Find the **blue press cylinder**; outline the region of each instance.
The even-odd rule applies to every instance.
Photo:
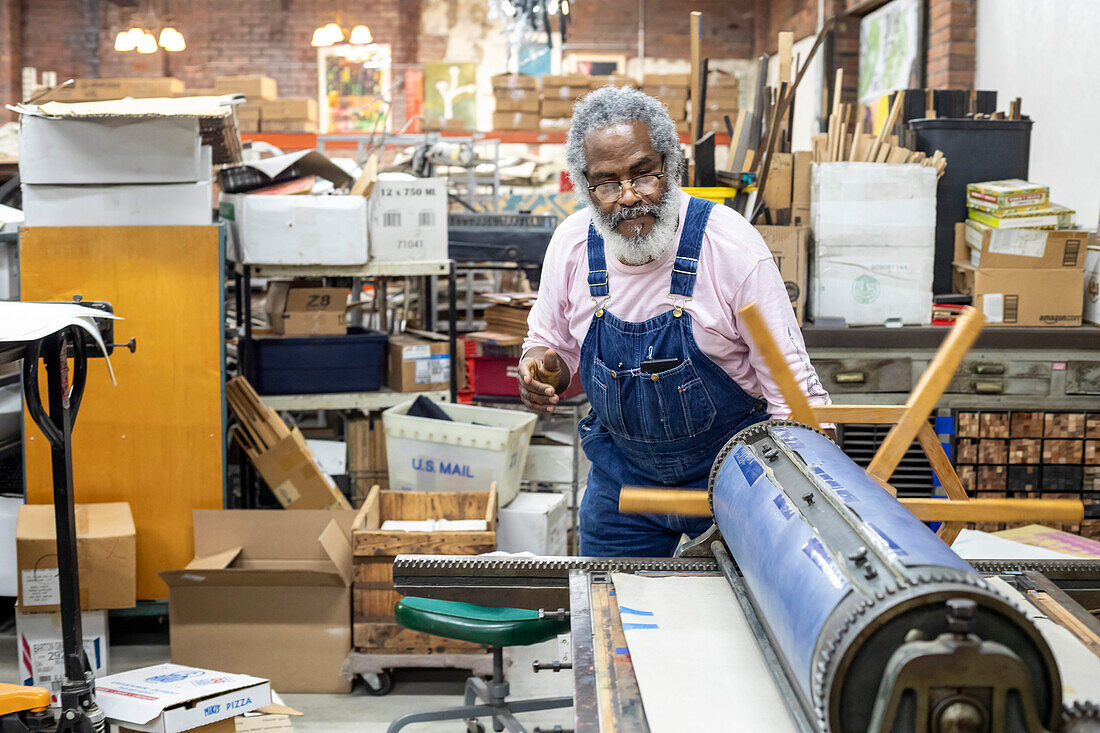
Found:
[[[734,437],[734,447],[712,476],[711,495],[713,516],[756,601],[760,611],[808,700],[811,687],[811,667],[818,639],[829,616],[845,597],[854,592],[843,562],[796,509],[791,499],[770,480],[767,465],[746,443]],[[905,567],[938,566],[972,572],[972,568],[852,461],[835,443],[813,429],[789,423],[771,423],[748,430],[767,428],[776,442],[783,444],[800,455],[818,486],[827,487],[862,519],[867,540],[878,553]],[[787,487],[796,501],[805,488]]]

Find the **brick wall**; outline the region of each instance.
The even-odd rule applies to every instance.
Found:
[[[0,100],[7,103],[19,101],[21,90],[21,61],[20,54],[21,42],[20,13],[21,7],[18,0],[0,0]],[[0,106],[0,124],[14,118],[13,114]]]
[[[976,21],[974,0],[928,0],[927,78],[926,85],[933,88],[968,89],[974,87],[975,73],[975,55]]]
[[[664,0],[644,0],[645,54],[647,58],[690,58],[690,11],[695,10],[702,12],[702,30],[701,53],[704,58],[751,58],[753,50],[753,0],[696,0],[688,5]],[[625,54],[629,59],[637,56],[638,41],[639,3],[634,0],[622,0],[618,2],[597,2],[592,0],[571,3],[571,21],[568,31],[566,52],[583,52]]]
[[[22,64],[58,72],[59,79],[74,76],[161,76],[167,71],[191,87],[210,87],[216,75],[263,73],[276,79],[282,96],[315,96],[317,89],[316,50],[309,44],[315,27],[336,20],[347,29],[358,23],[368,24],[376,41],[391,44],[395,65],[419,61],[418,33],[407,31],[419,27],[421,0],[328,0],[322,3],[305,0],[176,0],[170,4],[172,22],[186,37],[187,49],[181,53],[144,55],[133,52],[120,53],[113,50],[114,36],[132,25],[130,12],[104,0],[23,0]]]

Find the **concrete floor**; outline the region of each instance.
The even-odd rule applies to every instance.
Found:
[[[394,670],[392,691],[387,696],[375,697],[365,693],[362,680],[358,680],[350,695],[313,694],[281,694],[285,703],[305,714],[294,720],[294,730],[299,733],[383,733],[394,718],[410,712],[461,706],[465,674],[457,670],[405,670]],[[512,648],[513,663],[509,676],[514,699],[570,695],[572,691],[572,676],[570,672],[531,672],[531,662],[536,659],[553,660],[557,658],[557,641],[549,641],[537,646]],[[112,622],[113,639],[110,650],[110,672],[114,673],[169,661],[169,648],[166,643],[117,643],[116,622]],[[18,679],[17,649],[15,631],[0,620],[0,681],[15,683]],[[551,728],[556,724],[568,729],[573,727],[572,709],[566,708],[517,716],[529,731],[536,726]],[[460,720],[410,725],[406,730],[410,733],[457,733],[466,729]],[[161,642],[155,638],[142,641]],[[487,730],[493,729],[484,721]]]

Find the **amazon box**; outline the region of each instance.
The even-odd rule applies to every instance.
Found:
[[[768,226],[762,225],[756,227],[770,250],[777,265],[786,288],[799,325],[803,325],[806,299],[806,279],[808,269],[810,226]]]
[[[1038,326],[1059,327],[1080,326],[1082,321],[1082,291],[1084,280],[1084,267],[1059,269],[1051,268],[996,268],[976,267],[969,263],[955,261],[955,291],[972,296],[974,306],[985,315],[987,326]]]
[[[278,691],[296,693],[347,693],[351,682],[341,677],[341,666],[351,647],[351,601],[352,559],[351,528],[355,511],[195,510],[194,515],[195,558],[184,569],[160,574],[170,589],[169,602],[171,655],[173,663],[219,669],[267,678]]]
[[[75,507],[81,609],[86,610],[133,608],[136,603],[136,552],[135,529],[129,505],[120,503],[79,504]],[[25,614],[59,611],[60,596],[54,509],[52,505],[24,505],[19,508],[16,527],[16,546],[19,590],[18,603]]]

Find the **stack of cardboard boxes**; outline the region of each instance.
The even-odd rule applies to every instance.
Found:
[[[185,92],[184,81],[171,77],[140,77],[136,78],[113,78],[75,79],[73,84],[54,91],[39,101],[82,102],[110,100],[128,97],[138,98],[183,96]]]
[[[57,707],[63,676],[63,661],[59,607],[60,593],[54,509],[53,505],[24,505],[18,509],[16,532],[18,599],[16,611],[16,629],[21,683],[46,688],[51,692],[51,704]],[[136,533],[129,506],[125,503],[82,504],[75,507],[83,639],[89,662],[98,678],[108,672],[109,648],[107,609],[133,608],[136,603]]]
[[[727,130],[724,117],[729,116],[732,124],[736,122],[739,106],[739,85],[737,77],[731,74],[716,71],[709,75],[703,108],[704,121],[703,132],[713,131],[717,134],[726,134]]]
[[[540,97],[535,77],[517,74],[501,74],[493,77],[492,81],[496,107],[493,116],[493,130],[504,130],[538,131],[539,127],[539,115]]]
[[[655,97],[666,105],[672,118],[677,126],[678,132],[687,132],[687,102],[689,94],[689,74],[646,74],[643,80],[642,92]]]
[[[542,77],[542,90],[540,106],[540,115],[543,120],[553,120],[564,121],[557,125],[564,128],[568,126],[568,118],[572,117],[574,104],[589,92],[592,88],[591,84],[594,77],[578,74],[567,75],[546,75]]]
[[[316,132],[318,128],[318,114],[317,101],[310,97],[279,97],[276,80],[262,75],[234,75],[215,77],[214,92],[219,95],[232,94],[243,94],[247,100],[236,108],[239,128],[244,132]]]

